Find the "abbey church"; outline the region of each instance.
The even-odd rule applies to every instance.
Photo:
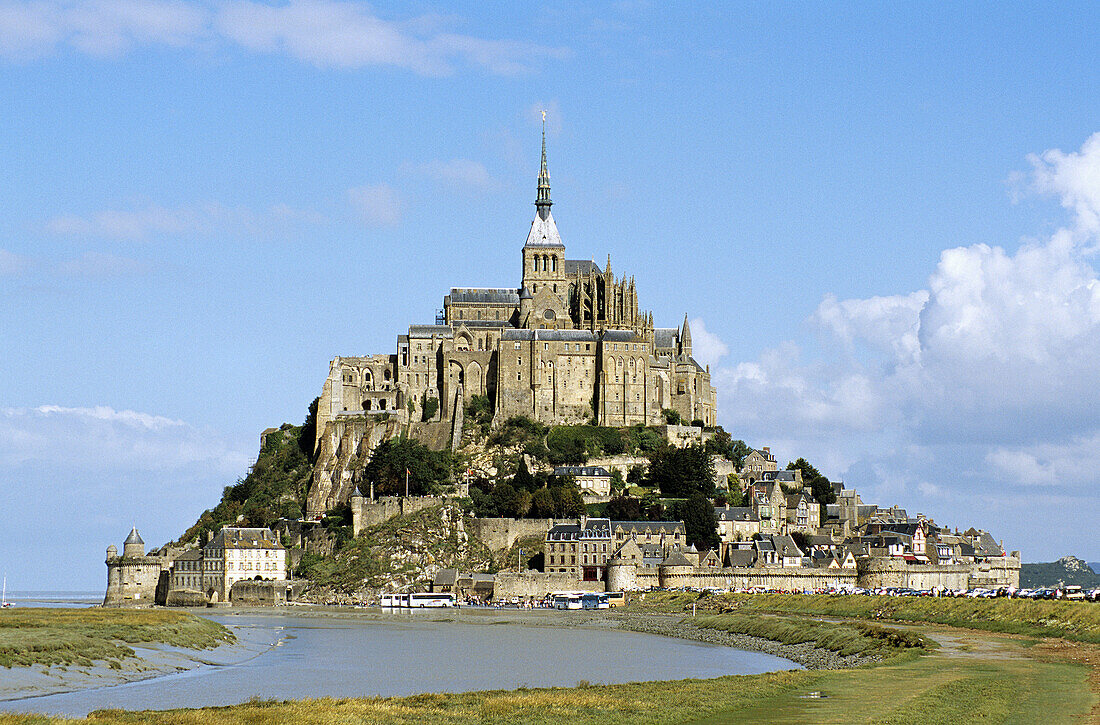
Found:
[[[434,324],[415,324],[397,338],[396,354],[334,358],[317,408],[317,429],[319,442],[331,421],[379,417],[404,422],[444,422],[461,416],[463,405],[474,396],[487,396],[496,422],[519,414],[546,424],[595,422],[607,426],[654,425],[664,423],[663,409],[676,410],[685,422],[717,423],[716,393],[708,370],[694,360],[687,316],[680,328],[655,328],[652,313],[640,309],[634,277],[615,277],[609,258],[603,269],[591,261],[569,259],[552,213],[544,128],[534,218],[522,252],[522,277],[517,287],[451,289]]]

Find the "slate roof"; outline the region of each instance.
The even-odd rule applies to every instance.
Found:
[[[775,548],[780,555],[786,557],[801,557],[805,555],[798,547],[789,535],[780,535],[771,537]]]
[[[677,346],[679,331],[677,328],[654,328],[654,343],[656,348],[674,348]]]
[[[589,518],[583,528],[578,524],[558,524],[552,527],[547,533],[547,540],[557,541],[604,539],[609,539],[611,535],[611,523],[609,519],[603,518]]]
[[[409,325],[409,337],[430,337],[433,335],[444,337],[452,337],[453,333],[451,327],[444,325]]]
[[[274,534],[269,528],[253,528],[223,527],[221,531],[204,547],[234,549],[284,549],[282,545],[278,543]]]
[[[735,567],[751,567],[755,561],[755,552],[750,549],[731,549],[728,554],[730,566]]]
[[[620,330],[608,329],[603,332],[602,338],[604,342],[629,342],[636,341],[640,339],[634,331],[630,330]]]
[[[125,540],[124,544],[140,544],[144,545],[145,543],[138,533],[136,527],[133,527],[130,533]]]
[[[683,532],[684,528],[683,522],[679,521],[611,521],[611,529],[621,528],[628,533],[630,530],[653,533],[664,533]]]
[[[175,557],[174,561],[195,561],[202,560],[203,554],[200,549],[191,549],[182,553]]]
[[[730,521],[756,521],[759,519],[750,507],[730,507],[715,507],[715,515],[719,521],[727,520]]]
[[[588,260],[570,260],[566,259],[564,263],[564,271],[566,275],[572,276],[576,276],[578,270],[582,276],[587,276],[591,272],[598,274],[602,274],[601,268],[592,261]]]
[[[534,217],[529,235],[524,247],[564,248],[552,214],[548,212],[544,221],[538,213]]]
[[[452,303],[504,304],[517,305],[520,300],[518,290],[507,288],[452,288],[449,298]]]

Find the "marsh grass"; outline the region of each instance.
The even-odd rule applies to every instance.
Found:
[[[811,643],[816,647],[830,650],[844,656],[857,655],[887,657],[906,650],[930,650],[937,646],[933,641],[919,634],[861,622],[845,623],[826,622],[802,617],[788,617],[729,614],[693,618],[686,621],[696,626],[758,637],[787,644]]]
[[[89,666],[98,661],[115,667],[136,653],[127,644],[146,643],[159,643],[195,649],[205,649],[236,640],[234,635],[221,625],[185,612],[156,610],[97,609],[20,609],[0,611],[0,665],[7,667],[36,665]]]
[[[790,595],[770,594],[748,595],[704,595],[682,592],[676,593],[654,592],[629,607],[634,611],[684,612],[693,604],[704,611],[745,614],[763,613],[794,614],[902,622],[922,622],[1035,637],[1057,637],[1088,643],[1100,643],[1100,606],[1085,602],[1010,599],[1004,598],[989,599],[823,595]]]

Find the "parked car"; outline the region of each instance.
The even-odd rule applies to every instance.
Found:
[[[1077,601],[1082,601],[1086,599],[1086,594],[1082,587],[1078,585],[1068,585],[1063,588],[1061,596],[1062,599]]]

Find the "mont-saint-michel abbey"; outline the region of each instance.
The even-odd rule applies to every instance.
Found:
[[[490,399],[497,422],[518,414],[546,424],[595,423],[606,426],[656,425],[663,422],[662,410],[675,410],[684,421],[713,425],[717,422],[717,398],[709,370],[694,359],[687,315],[679,328],[655,327],[652,313],[641,309],[634,277],[616,277],[609,256],[603,268],[589,260],[569,259],[553,215],[544,131],[534,219],[521,250],[522,272],[518,287],[452,287],[434,324],[413,324],[397,338],[396,353],[334,358],[323,388],[317,415],[318,449],[335,451],[349,421],[385,417],[402,422],[453,422],[467,400],[480,394]]]

